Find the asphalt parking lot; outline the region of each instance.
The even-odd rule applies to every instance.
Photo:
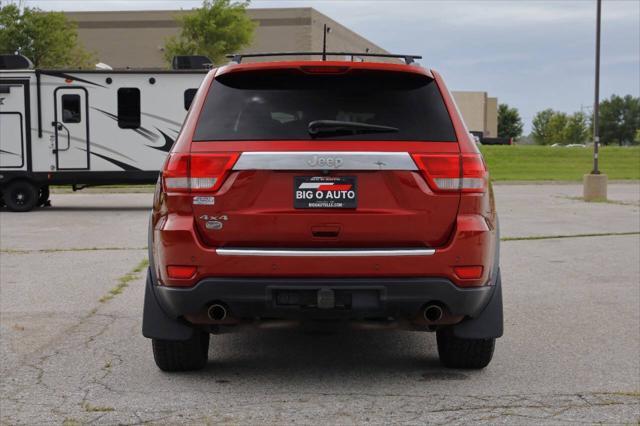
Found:
[[[156,369],[149,342],[140,335],[147,220],[152,194],[107,194],[93,193],[53,194],[52,207],[22,215],[0,211],[0,424],[166,423],[235,424],[329,423],[506,423],[511,424],[595,422],[637,424],[640,418],[640,183],[610,184],[610,203],[585,203],[575,198],[582,192],[579,184],[545,185],[496,185],[496,194],[502,229],[502,263],[505,312],[505,336],[497,342],[494,360],[484,371],[446,370],[438,364],[434,335],[428,333],[348,330],[326,334],[308,333],[298,330],[256,330],[212,337],[209,366],[202,372],[169,375]]]

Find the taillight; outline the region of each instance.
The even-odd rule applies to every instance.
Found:
[[[231,169],[235,163],[239,155],[238,153],[228,153],[224,154],[191,154],[190,181],[191,189],[199,191],[216,191],[222,184],[226,175]]]
[[[167,159],[162,174],[164,186],[165,190],[174,191],[189,191],[189,172],[190,154],[170,154]]]
[[[192,154],[174,153],[169,156],[163,171],[163,180],[165,189],[170,192],[185,192],[196,191],[200,192],[215,191],[220,188],[224,180],[239,156],[239,153],[198,153]]]
[[[462,154],[462,177],[461,188],[462,192],[483,192],[486,190],[488,178],[488,173],[481,155],[479,154]]]
[[[487,186],[488,174],[480,154],[413,154],[412,157],[432,189],[439,192],[484,192]]]

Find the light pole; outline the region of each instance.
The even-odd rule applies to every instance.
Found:
[[[594,139],[593,162],[593,167],[591,173],[583,175],[583,197],[584,201],[607,200],[607,175],[600,172],[599,165],[599,94],[600,72],[600,50],[601,28],[601,6],[602,0],[597,0],[596,29],[595,70],[595,95],[593,111],[593,133]]]
[[[600,72],[600,50],[601,28],[601,0],[597,0],[597,12],[596,35],[596,46],[595,69],[595,97],[593,111],[593,126],[594,144],[593,165],[592,174],[600,174],[598,161],[599,149],[599,94]]]
[[[323,27],[323,46],[322,53],[323,51],[322,60],[325,61],[326,61],[326,44],[327,34],[331,32],[331,28],[326,25],[328,24],[324,24]]]

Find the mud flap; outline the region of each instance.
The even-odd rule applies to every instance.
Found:
[[[180,320],[169,317],[162,308],[158,301],[153,288],[153,284],[150,271],[148,271],[145,292],[142,327],[142,333],[145,337],[160,340],[167,340],[182,341],[190,339],[193,334],[193,328],[181,322]]]
[[[481,339],[498,338],[503,335],[503,309],[501,285],[500,256],[500,231],[498,218],[496,218],[496,252],[494,258],[494,264],[492,269],[495,273],[492,277],[494,290],[490,299],[483,311],[477,317],[466,320],[452,327],[452,332],[455,337],[467,339]]]
[[[165,311],[160,304],[155,293],[156,278],[154,272],[154,261],[152,247],[153,242],[152,237],[153,230],[150,219],[149,224],[148,246],[149,264],[146,282],[143,312],[142,331],[143,336],[149,338],[159,340],[167,340],[182,341],[190,339],[193,335],[194,329],[178,319],[171,318]]]
[[[480,315],[475,318],[469,319],[451,328],[455,337],[467,339],[480,339],[497,338],[503,336],[503,310],[501,286],[501,276],[500,271],[498,268],[494,291],[487,305]]]

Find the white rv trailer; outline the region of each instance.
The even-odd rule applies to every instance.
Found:
[[[3,203],[12,211],[28,211],[34,207],[48,203],[49,185],[73,185],[74,189],[89,185],[112,184],[153,183],[157,180],[158,172],[179,131],[191,101],[207,70],[75,70],[9,69],[0,66],[0,187]]]

